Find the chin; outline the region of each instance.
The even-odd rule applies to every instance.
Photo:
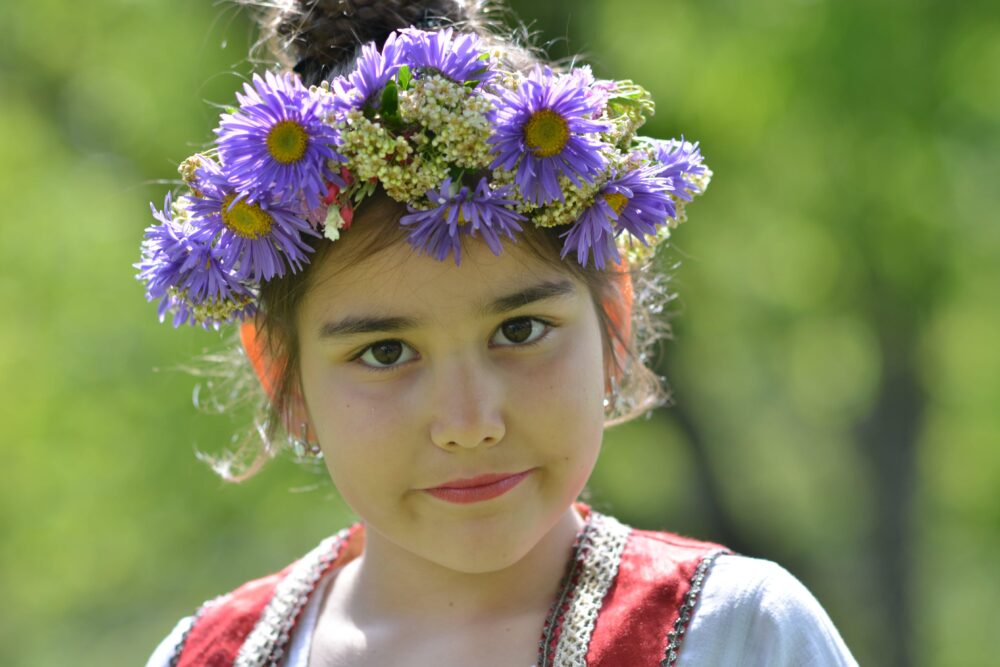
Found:
[[[543,538],[548,527],[542,517],[532,511],[505,511],[488,517],[472,518],[451,522],[436,522],[420,538],[424,557],[454,571],[470,574],[479,574],[501,571],[516,564],[532,551]]]
[[[502,571],[515,565],[529,553],[536,543],[532,542],[528,544],[516,544],[508,540],[499,540],[494,549],[486,545],[480,545],[473,549],[450,549],[446,551],[438,550],[434,552],[434,560],[440,565],[454,571],[470,575],[483,574]]]

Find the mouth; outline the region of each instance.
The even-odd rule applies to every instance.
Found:
[[[423,490],[430,495],[447,502],[465,504],[486,501],[503,495],[510,491],[531,474],[536,469],[531,469],[516,473],[487,474],[465,479],[451,481],[436,487]]]

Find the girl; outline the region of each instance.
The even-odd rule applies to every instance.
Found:
[[[242,345],[269,399],[263,447],[245,471],[220,465],[228,478],[246,478],[273,454],[281,431],[300,455],[322,459],[343,498],[361,519],[282,571],[212,600],[176,626],[147,665],[285,665],[295,667],[358,665],[838,665],[855,663],[827,616],[803,586],[777,565],[732,554],[723,547],[666,533],[634,530],[577,502],[598,456],[604,425],[646,412],[664,399],[658,383],[641,362],[663,295],[648,260],[711,177],[694,143],[643,138],[635,133],[653,107],[645,91],[630,82],[596,80],[585,66],[557,72],[488,30],[476,8],[454,2],[321,2],[311,0],[266,13],[263,28],[292,73],[256,75],[234,108],[221,115],[214,149],[181,164],[188,192],[155,210],[138,267],[162,318],[210,327],[239,321]]]

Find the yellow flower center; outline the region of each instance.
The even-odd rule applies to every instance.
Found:
[[[266,142],[269,153],[274,160],[283,164],[290,164],[299,161],[305,154],[308,141],[308,135],[305,129],[296,121],[286,120],[275,124],[268,133]]]
[[[616,213],[620,215],[628,200],[626,196],[620,193],[611,193],[603,195],[606,201]]]
[[[463,225],[468,224],[469,221],[467,220],[460,209],[457,217],[456,224],[459,225]]]
[[[533,113],[524,127],[524,138],[526,143],[533,151],[537,157],[549,157],[560,153],[568,142],[570,134],[568,124],[564,118],[552,110],[544,109]]]
[[[257,204],[249,204],[243,201],[232,204],[235,195],[230,194],[224,199],[221,211],[222,222],[238,236],[252,240],[257,239],[269,233],[274,219]]]

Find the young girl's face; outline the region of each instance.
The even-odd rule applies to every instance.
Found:
[[[581,492],[597,458],[603,433],[604,360],[597,313],[585,284],[509,243],[498,258],[480,241],[467,242],[460,265],[419,255],[404,242],[340,268],[336,248],[328,253],[314,275],[298,313],[302,387],[312,430],[317,436],[335,486],[369,529],[403,550],[454,570],[473,573],[499,570],[520,560],[549,532]],[[458,491],[441,488],[458,481],[497,473],[507,478],[483,489]],[[350,233],[337,243],[350,243]]]

